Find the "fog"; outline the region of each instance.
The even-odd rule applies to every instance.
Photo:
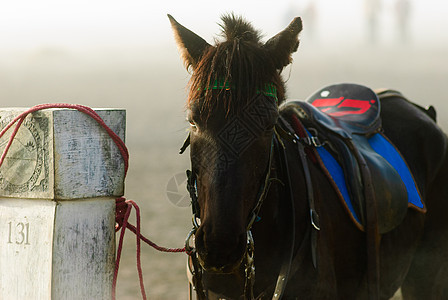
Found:
[[[231,11],[245,16],[260,26],[267,35],[272,35],[293,16],[310,17],[309,23],[317,27],[318,34],[324,42],[339,40],[351,41],[363,39],[368,10],[376,11],[378,15],[378,30],[385,38],[383,42],[390,42],[393,38],[398,13],[396,0],[341,0],[337,1],[327,0],[279,1],[274,2],[265,0],[251,1],[228,0],[224,3],[212,1],[166,1],[157,3],[141,0],[126,1],[102,0],[89,1],[85,0],[73,1],[42,0],[38,1],[25,0],[3,2],[0,6],[0,19],[2,43],[2,49],[31,50],[42,47],[57,47],[69,50],[90,51],[105,48],[131,48],[139,46],[158,46],[168,43],[171,37],[165,14],[169,13],[193,27],[199,29],[206,38],[210,38],[217,30],[216,22],[221,14]],[[448,4],[441,0],[430,0],[424,1],[408,0],[410,5],[409,18],[409,30],[415,43],[428,43],[439,45],[447,42],[447,33],[441,30],[446,27],[446,15]],[[312,5],[315,12],[311,13]]]
[[[264,33],[265,40],[285,28],[294,16],[302,16],[304,25],[299,50],[293,57],[295,61],[282,72],[287,84],[289,98],[303,99],[322,86],[339,82],[353,82],[366,85],[372,88],[388,87],[400,90],[411,99],[423,105],[436,105],[440,125],[448,132],[448,108],[445,91],[448,80],[448,37],[448,2],[440,0],[409,1],[411,9],[408,16],[397,13],[395,0],[372,1],[379,5],[373,12],[372,19],[368,17],[365,0],[252,1],[152,1],[82,0],[74,1],[52,0],[3,1],[0,5],[0,102],[3,107],[36,105],[41,103],[56,102],[78,103],[93,107],[117,107],[127,109],[127,143],[130,153],[130,167],[126,183],[126,197],[137,201],[142,209],[143,219],[143,233],[156,242],[169,247],[182,247],[184,239],[190,228],[190,208],[176,206],[166,197],[166,185],[170,178],[189,167],[188,154],[180,157],[177,153],[186,134],[184,107],[189,74],[182,66],[166,14],[171,14],[182,24],[200,35],[210,43],[219,37],[219,18],[223,13],[232,12],[243,15]],[[153,299],[186,299],[185,254],[160,254],[146,246],[143,251],[143,269],[149,297]],[[118,284],[118,299],[135,299],[139,294],[135,264],[135,240],[128,232]],[[405,25],[400,28],[400,15]]]

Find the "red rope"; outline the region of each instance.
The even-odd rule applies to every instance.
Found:
[[[116,199],[116,210],[117,208],[116,217],[116,231],[119,231],[122,227],[128,229],[137,235],[138,234],[140,235],[140,239],[150,246],[159,251],[164,252],[169,252],[173,253],[186,252],[185,248],[169,248],[163,247],[158,245],[139,233],[137,228],[131,224],[126,221],[126,227],[124,224],[125,212],[130,205],[126,201],[132,201],[132,206],[136,207],[136,211],[139,209],[136,203],[131,200],[127,200],[123,197]],[[138,212],[137,214],[137,221],[140,216]]]
[[[22,113],[11,121],[0,133],[0,138],[17,122],[18,122],[12,133],[10,137],[7,145],[4,150],[0,159],[0,167],[3,163],[9,149],[21,125],[25,119],[28,114],[44,109],[59,108],[75,109],[88,115],[98,122],[100,126],[102,126],[113,140],[117,146],[124,160],[125,168],[125,176],[128,169],[129,154],[127,149],[124,143],[119,136],[114,133],[104,122],[100,116],[92,109],[86,106],[73,104],[57,103],[52,104],[45,104],[37,105],[33,107]]]
[[[145,237],[140,232],[140,210],[137,204],[132,200],[126,200],[124,197],[116,198],[116,222],[115,231],[117,232],[121,229],[120,237],[117,252],[117,256],[113,282],[113,293],[112,298],[115,299],[116,295],[116,285],[121,254],[124,237],[125,229],[128,229],[136,234],[137,244],[137,266],[139,277],[142,296],[143,299],[147,299],[143,282],[143,276],[141,267],[140,242],[142,240],[150,246],[157,250],[162,252],[175,253],[186,252],[185,248],[167,248],[159,246]],[[135,207],[136,212],[137,228],[128,222],[128,220],[132,207]]]
[[[147,299],[143,281],[143,275],[141,265],[141,257],[140,226],[140,212],[139,208],[135,202],[131,200],[126,200],[122,197],[116,199],[117,209],[119,206],[119,211],[120,217],[124,214],[123,219],[120,219],[120,223],[116,225],[116,231],[123,229],[120,234],[119,244],[117,252],[117,256],[114,274],[113,281],[112,299],[116,299],[116,285],[120,260],[121,256],[123,242],[124,238],[125,230],[129,224],[128,225],[128,220],[133,205],[135,207],[137,216],[137,227],[136,231],[137,251],[137,267],[139,278],[141,293],[143,299]],[[118,212],[116,215],[116,220],[118,217]]]
[[[116,221],[115,232],[121,230],[117,252],[113,283],[112,296],[114,300],[116,296],[116,285],[125,232],[127,228],[136,235],[137,251],[137,268],[139,277],[141,293],[143,299],[147,299],[143,281],[143,275],[141,265],[141,239],[149,245],[159,251],[174,253],[185,252],[185,248],[167,248],[159,246],[143,236],[140,232],[140,211],[138,206],[133,200],[126,200],[124,197],[116,198]],[[114,133],[105,123],[99,115],[92,109],[86,106],[73,104],[57,103],[52,104],[43,104],[35,106],[22,113],[11,121],[0,133],[0,138],[16,123],[17,123],[0,158],[0,166],[2,165],[17,133],[20,127],[28,114],[44,109],[59,108],[74,109],[86,114],[95,120],[110,136],[117,146],[124,160],[125,177],[127,173],[129,162],[129,154],[126,146],[119,136]],[[136,209],[137,228],[128,222],[132,207]]]

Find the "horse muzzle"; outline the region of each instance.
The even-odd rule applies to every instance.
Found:
[[[246,233],[238,234],[231,234],[228,232],[220,234],[212,234],[212,231],[209,231],[200,226],[195,236],[195,244],[198,255],[198,259],[203,269],[210,272],[226,274],[231,273],[240,268],[243,259],[246,252],[246,245],[247,237]]]

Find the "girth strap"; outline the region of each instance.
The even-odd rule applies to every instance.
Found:
[[[363,156],[354,145],[350,141],[350,145],[355,156],[358,162],[364,186],[365,208],[366,223],[365,227],[366,237],[367,259],[367,269],[368,291],[368,298],[374,300],[379,299],[379,279],[380,275],[379,266],[379,258],[380,236],[378,226],[378,216],[377,205],[373,188],[371,175],[367,164]]]

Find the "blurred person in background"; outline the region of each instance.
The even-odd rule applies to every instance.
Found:
[[[409,36],[408,32],[409,22],[411,10],[411,4],[409,0],[396,0],[395,5],[395,13],[397,25],[397,30],[399,37],[398,37],[400,42],[405,43],[409,42]]]
[[[372,43],[372,44],[376,43],[378,39],[377,35],[378,27],[378,22],[379,14],[381,7],[380,1],[378,0],[365,0],[365,12],[367,23],[367,33],[368,41]]]
[[[306,29],[307,29],[306,33],[310,41],[315,41],[316,37],[316,28],[318,15],[317,10],[317,0],[310,0],[306,6],[304,7],[302,15],[304,24],[306,24]]]

